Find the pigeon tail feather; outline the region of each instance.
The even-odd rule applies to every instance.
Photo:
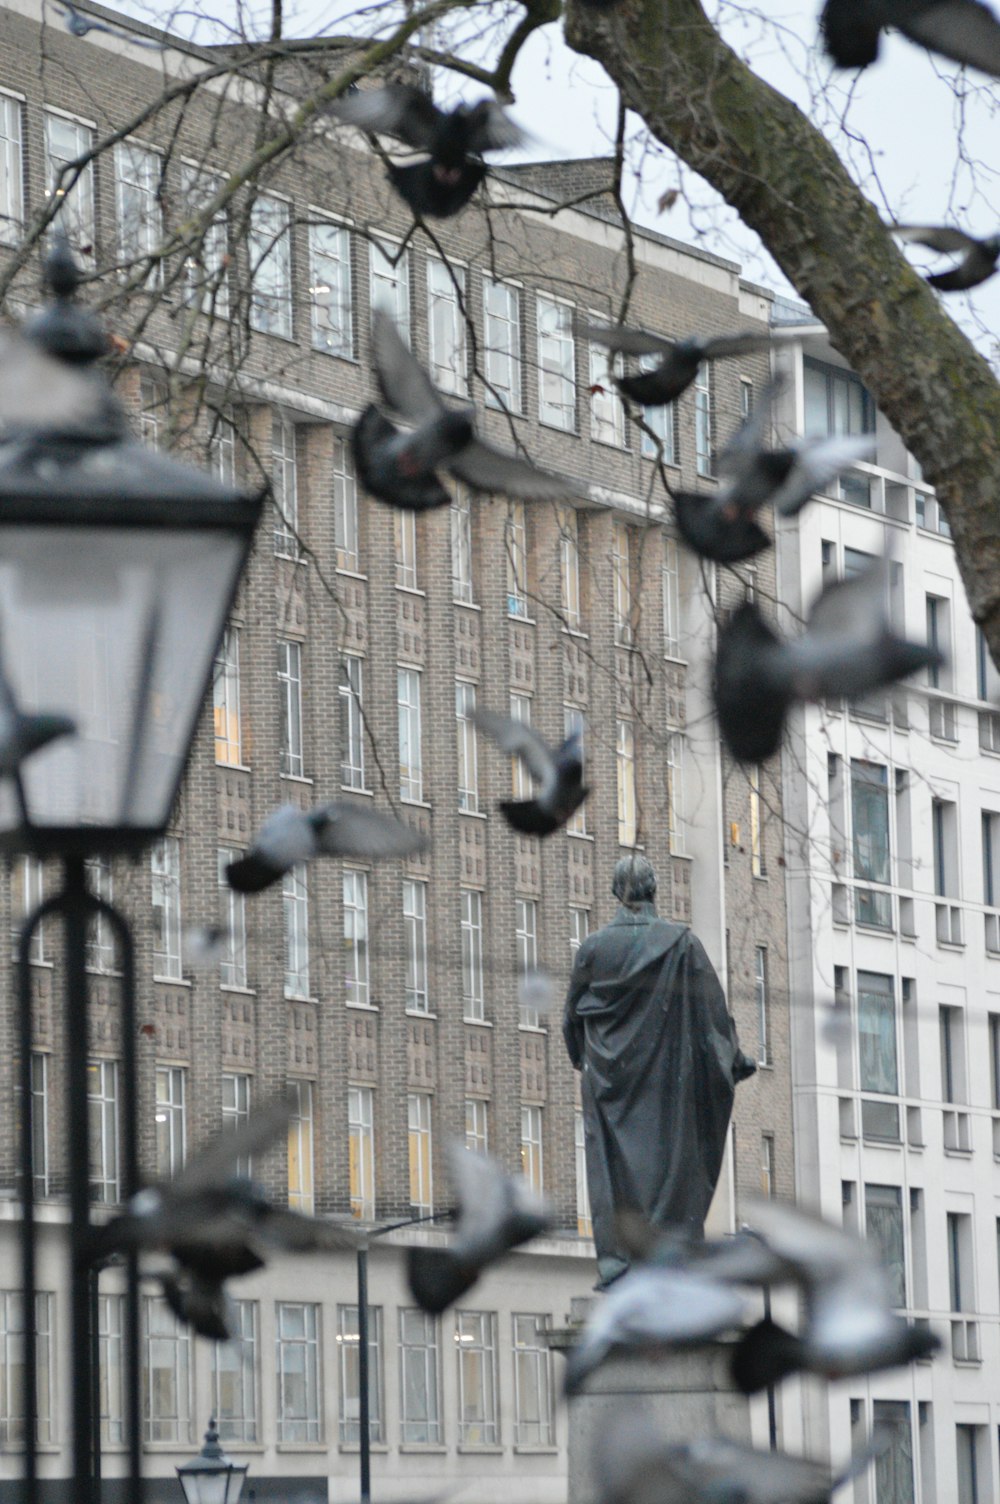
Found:
[[[448,1248],[410,1247],[407,1257],[408,1277],[411,1292],[420,1307],[429,1314],[440,1314],[474,1285],[479,1276],[480,1269],[462,1261]]]

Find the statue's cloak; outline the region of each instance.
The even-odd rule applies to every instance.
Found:
[[[687,927],[659,919],[651,903],[622,907],[613,922],[585,940],[577,951],[565,1009],[564,1036],[572,1062],[580,1071],[586,1142],[586,1163],[594,1237],[602,1275],[608,1279],[627,1259],[615,1237],[614,1216],[617,1208],[637,1209],[656,1228],[675,1228],[700,1237],[721,1168],[734,1094],[734,1080],[746,1075],[745,1062],[717,975],[700,942]]]

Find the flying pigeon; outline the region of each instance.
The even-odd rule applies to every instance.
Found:
[[[475,435],[473,408],[448,409],[419,362],[407,348],[391,318],[379,309],[373,316],[373,354],[379,384],[386,403],[413,427],[405,432],[398,429],[372,405],[363,412],[351,436],[357,471],[365,487],[379,500],[414,511],[451,504],[452,498],[434,472],[444,467],[475,491],[505,495],[524,500],[558,500],[578,494],[579,487],[563,478],[544,471],[517,456],[505,454]]]
[[[633,1267],[612,1285],[597,1303],[581,1336],[569,1352],[565,1377],[565,1393],[577,1394],[588,1376],[614,1350],[643,1353],[705,1343],[729,1329],[740,1325],[747,1306],[744,1297],[730,1286],[707,1275],[667,1264],[650,1263]]]
[[[296,865],[319,855],[343,856],[373,859],[381,857],[407,856],[425,850],[428,844],[427,837],[392,817],[345,801],[336,801],[305,811],[292,804],[283,805],[266,819],[247,854],[225,868],[227,881],[236,891],[257,892],[275,883]]]
[[[987,6],[976,0],[827,0],[819,21],[825,49],[836,66],[844,68],[865,68],[878,57],[882,29],[897,28],[913,42],[961,64],[966,64],[994,77],[1000,77],[1000,23]]]
[[[831,1379],[861,1375],[898,1366],[932,1354],[941,1344],[926,1328],[910,1326],[893,1312],[893,1296],[888,1274],[873,1246],[789,1204],[769,1200],[756,1202],[749,1218],[750,1226],[777,1255],[788,1264],[805,1293],[805,1323],[800,1336],[789,1332],[767,1317],[746,1333],[734,1350],[731,1364],[734,1381],[745,1394],[753,1393],[799,1370]]]
[[[580,732],[574,732],[554,750],[527,723],[484,710],[476,713],[475,720],[480,729],[504,751],[520,758],[539,787],[534,797],[530,800],[501,802],[499,808],[510,825],[519,832],[543,837],[550,835],[566,824],[590,792],[583,784],[583,764]]]
[[[662,405],[675,400],[694,382],[701,364],[710,360],[747,354],[770,348],[773,343],[802,338],[806,334],[819,331],[821,326],[813,324],[774,327],[767,332],[748,331],[707,338],[693,337],[677,341],[623,326],[584,325],[581,330],[583,337],[626,355],[658,355],[663,358],[653,369],[628,376],[614,378],[617,386],[629,399],[646,406]]]
[[[62,0],[58,9],[63,18],[66,29],[73,35],[79,38],[85,37],[92,31],[104,32],[132,45],[163,51],[163,47],[161,43],[152,40],[140,38],[124,31],[83,15],[69,0]]]
[[[941,291],[964,291],[976,287],[995,273],[1000,255],[1000,234],[978,239],[954,227],[916,226],[893,224],[887,227],[901,239],[918,243],[942,253],[963,252],[963,259],[949,271],[928,275],[927,282]]]
[[[813,606],[806,631],[796,639],[780,639],[753,602],[739,606],[719,633],[715,669],[715,704],[723,740],[735,758],[758,763],[775,753],[780,742],[786,714],[793,701],[835,696],[856,697],[943,661],[936,649],[901,638],[891,629],[885,609],[885,561],[879,560],[853,579],[827,586]]]
[[[451,1244],[444,1248],[411,1246],[408,1250],[408,1277],[412,1295],[424,1311],[437,1315],[464,1294],[475,1283],[485,1268],[519,1245],[548,1230],[554,1223],[549,1206],[521,1176],[509,1176],[493,1157],[468,1150],[459,1139],[451,1139],[447,1147],[450,1176],[457,1193],[457,1225]]]
[[[234,1336],[232,1304],[224,1287],[226,1280],[258,1270],[272,1253],[281,1251],[299,1253],[356,1249],[362,1236],[356,1225],[309,1217],[271,1203],[251,1181],[232,1173],[237,1160],[268,1149],[287,1127],[291,1109],[287,1099],[276,1099],[255,1110],[243,1126],[218,1135],[168,1183],[145,1188],[132,1198],[124,1212],[91,1232],[90,1257],[95,1263],[116,1253],[159,1253],[172,1261],[161,1278],[164,1295],[177,1315],[202,1335],[223,1341]]]
[[[460,104],[451,111],[442,111],[423,90],[407,84],[395,83],[359,92],[334,104],[331,112],[343,122],[369,132],[394,136],[406,145],[428,154],[427,160],[408,165],[389,164],[390,181],[416,214],[449,218],[464,207],[487,174],[482,154],[524,145],[526,135],[494,100],[484,99],[474,105]]]

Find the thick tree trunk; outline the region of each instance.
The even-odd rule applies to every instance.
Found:
[[[756,76],[719,37],[696,0],[627,0],[608,13],[567,1],[566,34],[570,46],[597,59],[655,136],[709,182],[758,234],[793,286],[827,327],[832,341],[870,388],[878,405],[920,463],[947,514],[973,615],[984,628],[994,661],[1000,664],[1000,387],[987,364],[939,304],[937,296],[910,267],[825,138],[792,103]]]

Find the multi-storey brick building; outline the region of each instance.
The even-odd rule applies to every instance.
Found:
[[[525,1499],[563,1498],[565,1426],[544,1335],[593,1284],[576,1083],[560,1040],[558,1007],[575,944],[613,914],[609,875],[620,853],[641,845],[659,871],[661,913],[694,924],[724,978],[745,1044],[762,1068],[738,1094],[733,1147],[712,1222],[729,1227],[738,1189],[792,1190],[779,780],[722,767],[710,715],[708,664],[715,614],[751,588],[774,600],[771,555],[751,573],[710,577],[671,538],[662,482],[712,485],[713,456],[768,376],[766,355],[719,364],[673,407],[632,424],[607,381],[606,354],[579,337],[577,314],[615,315],[634,258],[630,321],[673,335],[767,324],[771,300],[731,263],[643,230],[626,235],[606,197],[555,212],[562,200],[606,186],[609,164],[544,164],[495,174],[485,205],[417,235],[362,139],[325,128],[242,182],[244,166],[322,74],[322,57],[283,62],[277,91],[259,69],[213,79],[151,112],[149,102],[220,58],[172,42],[162,54],[141,54],[104,32],[82,40],[46,25],[32,4],[0,12],[3,224],[14,304],[33,300],[36,258],[17,264],[24,228],[55,186],[67,219],[122,343],[121,390],[147,440],[204,452],[221,473],[273,484],[276,503],[232,615],[179,805],[166,838],[137,866],[94,864],[93,880],[131,915],[139,950],[144,1169],[163,1175],[255,1102],[290,1087],[299,1105],[288,1143],[251,1168],[274,1196],[317,1215],[354,1213],[373,1227],[448,1207],[443,1145],[454,1135],[523,1169],[553,1199],[557,1229],[491,1275],[437,1323],[415,1310],[403,1278],[402,1246],[446,1237],[431,1224],[372,1241],[372,1439],[380,1492],[509,1481]],[[150,1284],[143,1335],[145,1458],[160,1498],[213,1410],[230,1451],[248,1459],[258,1500],[340,1497],[352,1491],[358,1441],[357,1298],[353,1263],[284,1260],[237,1285],[244,1342],[217,1349],[179,1329]],[[484,433],[571,477],[577,500],[526,507],[456,494],[454,507],[415,519],[370,501],[355,485],[348,427],[372,395],[368,332],[374,304],[390,311],[441,387],[475,399]],[[60,1231],[65,1216],[58,936],[43,932],[34,960],[38,1196],[45,1236],[39,1283],[43,1468],[54,1479],[66,1476],[67,1406]],[[429,854],[403,864],[317,862],[252,900],[233,896],[220,874],[275,805],[344,798],[393,809],[433,838]],[[513,835],[495,809],[521,775],[475,732],[476,706],[520,714],[553,741],[583,719],[591,799],[568,829],[543,843]],[[115,953],[98,929],[90,944],[94,1199],[112,1205],[120,1196]],[[15,1124],[0,1123],[0,1161],[11,1193],[0,1209],[1,1498],[18,1472]],[[122,1467],[121,1298],[113,1269],[101,1277],[100,1342],[105,1477]],[[230,934],[221,968],[193,969],[183,939],[189,927],[220,921]],[[53,877],[22,861],[2,899],[9,929]],[[14,1050],[9,968],[0,1000],[0,1089],[12,1099]],[[200,235],[187,220],[213,193],[226,199]],[[554,1013],[523,982],[539,969],[552,978]],[[75,183],[57,170],[89,152]]]

